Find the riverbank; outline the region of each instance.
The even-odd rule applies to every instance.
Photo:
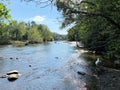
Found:
[[[50,41],[41,41],[43,42],[35,41],[27,41],[29,40],[24,41],[14,40],[10,40],[10,41],[2,43],[0,43],[0,45],[8,45],[21,46],[25,46],[31,44],[39,44],[48,42],[52,42]]]
[[[10,41],[10,44],[16,46],[23,46],[28,45],[29,42],[27,41]]]
[[[94,78],[97,78],[94,80],[96,83],[97,89],[94,90],[115,90],[113,89],[118,90],[120,90],[120,69],[116,69],[112,64],[114,63],[110,62],[108,61],[110,60],[105,60],[101,57],[99,55],[84,53],[82,56],[89,62],[91,62],[92,69],[90,69],[94,72],[93,73]],[[98,59],[96,58],[100,58],[102,60],[101,64],[97,66],[95,65],[95,61]],[[89,88],[87,89],[89,90]],[[94,85],[93,86],[94,88]]]
[[[97,71],[95,72],[99,72],[97,74],[97,79],[99,83],[98,82],[99,90],[120,90],[120,70],[110,68],[106,67],[97,67]]]
[[[85,58],[87,61],[88,62],[92,63],[90,64],[92,65],[88,66],[89,69],[90,67],[92,72],[94,72],[90,75],[85,75],[81,77],[84,78],[85,78],[87,82],[86,81],[87,85],[86,83],[87,90],[120,90],[120,69],[115,69],[114,65],[113,64],[113,63],[108,60],[106,60],[102,57],[100,55],[92,54],[94,53],[89,53],[89,52],[82,49],[78,49],[80,50],[77,49],[77,51],[78,53],[82,53],[81,56]],[[98,59],[96,58],[100,58],[101,62],[102,61],[100,65],[96,66],[95,63],[95,61]],[[71,46],[77,47],[76,46],[76,42],[71,42]],[[90,66],[91,66],[93,67],[91,68]]]

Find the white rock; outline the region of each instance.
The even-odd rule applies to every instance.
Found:
[[[8,76],[8,80],[11,81],[18,79],[19,75],[17,74],[11,74],[9,75]]]
[[[20,73],[16,70],[13,70],[8,72],[7,71],[7,75],[13,74],[17,74]]]

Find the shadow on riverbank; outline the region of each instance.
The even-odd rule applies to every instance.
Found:
[[[116,90],[120,90],[120,69],[117,68],[116,70],[116,68],[113,64],[113,63],[109,61],[102,58],[101,56],[93,54],[87,53],[85,53],[81,55],[85,58],[86,58],[87,61],[90,62],[90,66],[92,67],[90,67],[93,72],[93,75],[89,77],[86,77],[89,83],[88,90],[114,90],[114,89]],[[102,61],[102,63],[100,65],[96,66],[95,63],[95,62],[99,56]]]

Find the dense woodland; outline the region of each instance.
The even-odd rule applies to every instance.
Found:
[[[68,40],[73,41],[78,41],[83,43],[84,47],[85,48],[89,50],[94,51],[99,54],[102,54],[104,57],[113,61],[118,61],[120,64],[120,0],[64,0],[57,0],[56,3],[56,5],[58,9],[58,11],[61,11],[64,19],[62,26],[63,28],[71,24],[75,24],[74,25],[71,29],[68,30]]]
[[[15,43],[17,43],[24,42],[33,44],[36,43],[40,43],[49,41],[58,40],[64,40],[66,39],[66,35],[61,35],[56,33],[52,33],[46,25],[42,24],[36,24],[34,21],[26,23],[24,22],[18,22],[14,20],[15,21],[10,21],[10,23],[8,25],[3,23],[1,23],[0,28],[1,28],[0,33],[0,44],[7,44],[14,43],[14,41],[20,41]]]
[[[61,27],[63,28],[68,26],[71,24],[74,26],[68,30],[68,37],[67,35],[68,40],[82,42],[85,48],[91,51],[95,51],[96,53],[104,55],[104,57],[113,61],[117,61],[116,60],[120,62],[120,0],[48,0],[44,2],[42,1],[44,0],[37,0],[36,2],[38,1],[40,5],[43,4],[44,6],[48,6],[49,4],[53,4],[57,7],[58,11],[62,12],[63,18],[64,19]],[[16,23],[18,22],[14,21],[8,25],[5,24],[6,20],[10,22],[9,19],[10,17],[9,12],[10,10],[6,8],[6,4],[2,3],[0,3],[0,41],[6,41],[10,39],[13,40],[25,40],[41,42],[43,41],[52,40],[52,37],[50,32],[48,28],[44,25],[37,25],[34,23],[28,24],[30,23],[25,24],[24,22]],[[26,1],[36,1],[34,0],[23,0]],[[47,34],[46,32],[47,30]]]
[[[16,21],[11,21],[9,25],[3,24],[0,25],[1,30],[0,31],[0,43],[2,44],[6,44],[11,42],[9,41],[28,41],[30,43],[40,43],[44,41],[44,42],[47,41],[51,41],[53,40],[53,36],[52,34],[46,25],[40,24],[39,25],[34,22],[24,23],[26,22],[19,22],[19,23]]]

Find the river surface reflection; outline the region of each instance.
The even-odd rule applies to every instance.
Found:
[[[22,75],[21,74],[20,78],[13,82],[9,82],[6,78],[0,78],[0,90],[87,90],[85,86],[86,84],[84,79],[78,79],[81,78],[80,75],[77,74],[77,71],[85,72],[86,73],[90,73],[89,69],[87,69],[88,63],[83,59],[85,58],[80,57],[81,53],[75,49],[74,44],[69,42],[64,41],[61,41],[57,42],[52,42],[45,44],[30,45],[22,47],[18,47],[10,45],[0,46],[0,73],[4,74],[5,73],[11,70],[17,69]]]

